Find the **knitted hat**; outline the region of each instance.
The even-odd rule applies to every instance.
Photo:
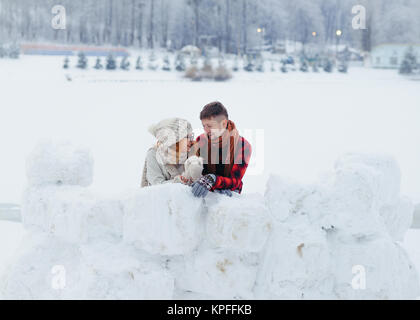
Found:
[[[172,118],[163,120],[156,124],[149,127],[149,131],[164,147],[168,148],[178,142],[192,133],[192,127],[190,123],[186,120],[178,118]]]

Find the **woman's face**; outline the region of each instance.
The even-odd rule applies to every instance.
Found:
[[[180,153],[184,153],[189,152],[190,148],[190,144],[188,139],[186,138],[185,138],[179,141],[179,151]]]
[[[192,145],[189,139],[188,138],[184,138],[178,142],[179,148],[179,152],[178,157],[179,163],[184,163],[187,158],[188,152],[189,152]],[[177,154],[176,150],[177,148],[177,144],[173,144],[168,150],[170,155],[174,162],[172,163],[177,163]]]

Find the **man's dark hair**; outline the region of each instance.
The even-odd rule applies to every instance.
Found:
[[[207,104],[203,109],[200,114],[200,120],[207,119],[214,117],[224,116],[227,119],[229,119],[227,110],[221,102],[214,102]]]

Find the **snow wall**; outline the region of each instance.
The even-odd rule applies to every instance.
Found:
[[[348,154],[338,160],[334,168],[314,185],[304,185],[273,175],[269,178],[265,195],[253,194],[234,195],[232,199],[212,192],[205,200],[194,198],[186,185],[172,184],[133,190],[115,198],[99,196],[89,188],[93,178],[93,160],[88,150],[64,143],[41,143],[27,159],[28,186],[23,198],[22,217],[27,233],[12,263],[0,281],[0,298],[7,299],[413,299],[420,296],[418,274],[400,243],[412,220],[414,207],[410,200],[400,195],[400,171],[395,159],[387,156]]]

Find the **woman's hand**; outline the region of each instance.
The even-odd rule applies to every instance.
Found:
[[[174,178],[174,180],[175,182],[180,183],[187,185],[191,185],[192,184],[192,180],[190,179],[188,179],[182,176],[183,175],[179,175]]]
[[[180,178],[183,184],[190,185],[192,184],[192,180],[190,179],[188,179],[184,177],[181,175]]]

